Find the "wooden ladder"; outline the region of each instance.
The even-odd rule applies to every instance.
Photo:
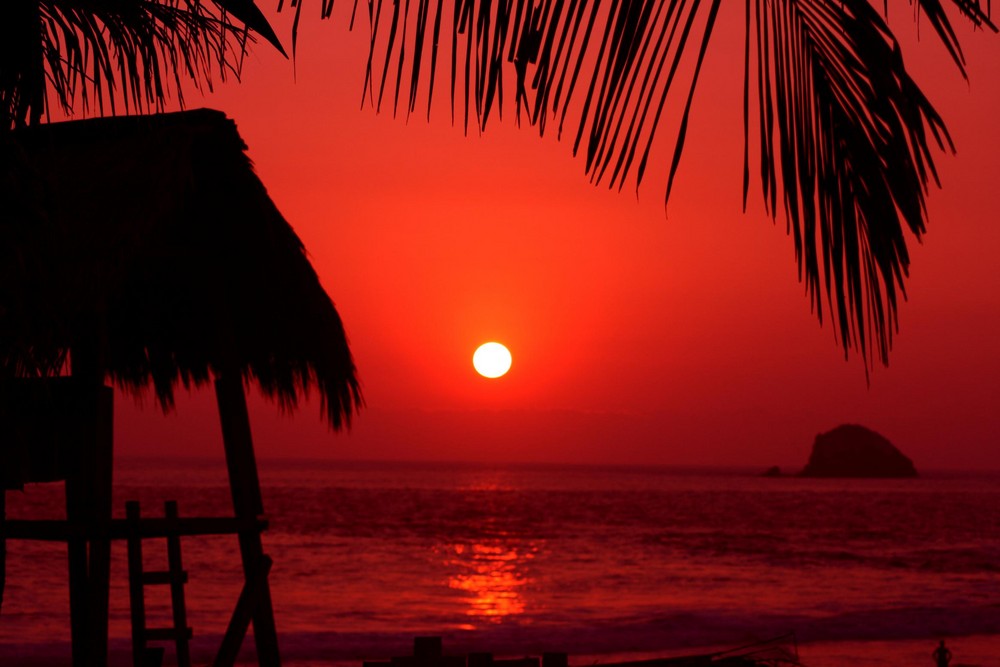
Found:
[[[174,642],[178,667],[191,667],[189,644],[193,631],[187,624],[184,590],[188,577],[182,566],[177,501],[166,501],[164,506],[165,514],[168,567],[166,571],[143,571],[142,543],[143,536],[139,502],[130,500],[126,505],[126,519],[129,526],[127,539],[133,658],[133,667],[158,667],[162,663],[164,647],[148,647],[149,642]],[[170,590],[172,613],[172,626],[164,628],[150,628],[146,627],[145,586],[168,585]]]

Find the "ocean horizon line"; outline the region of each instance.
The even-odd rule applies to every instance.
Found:
[[[258,452],[257,461],[261,468],[308,466],[318,465],[332,469],[374,470],[380,468],[482,470],[556,470],[599,471],[642,474],[733,476],[759,476],[776,465],[781,471],[779,478],[798,478],[806,463],[730,463],[593,462],[529,461],[487,461],[467,459],[380,459],[260,455]],[[211,456],[152,454],[122,455],[116,457],[119,463],[129,465],[149,463],[206,466],[225,465],[222,450]],[[918,469],[918,478],[941,479],[1000,476],[1000,468],[931,467]],[[894,478],[850,478],[859,480],[868,479],[875,481]]]

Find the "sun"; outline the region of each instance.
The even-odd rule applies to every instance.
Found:
[[[505,346],[497,342],[488,342],[479,346],[473,356],[473,366],[479,374],[487,378],[497,378],[506,374],[511,366],[512,360],[511,354]]]

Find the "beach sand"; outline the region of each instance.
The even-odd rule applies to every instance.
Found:
[[[935,667],[931,655],[937,643],[924,640],[900,640],[894,641],[825,642],[799,646],[800,660],[808,667]],[[954,655],[950,667],[995,667],[1000,665],[1000,635],[978,635],[965,637],[945,638],[946,644]]]
[[[918,640],[819,642],[798,645],[799,658],[805,667],[935,667],[931,655],[936,646],[936,641]],[[997,667],[1000,663],[1000,634],[947,638],[946,642],[954,657],[950,667]],[[54,642],[45,646],[25,645],[19,650],[10,644],[0,646],[1,664],[19,667],[65,667],[69,649],[68,643]],[[571,667],[588,667],[631,661],[716,652],[721,647],[706,647],[674,652],[630,652],[590,655],[568,654]],[[285,646],[282,652],[284,667],[361,667],[363,660],[389,660],[394,654],[362,656],[355,660],[332,659],[319,655],[304,655],[293,646]],[[111,667],[130,665],[130,656],[128,640],[118,638],[111,641]],[[252,650],[252,638],[248,638],[240,657],[239,665],[248,667],[256,664]],[[211,662],[211,656],[203,650],[194,652],[193,657],[198,664]],[[172,649],[168,647],[165,664],[174,664]],[[495,657],[524,657],[520,654]]]
[[[798,644],[799,659],[805,667],[935,667],[931,655],[937,645],[937,641],[915,640],[843,641]],[[954,657],[949,667],[1000,667],[1000,635],[976,635],[950,638],[944,638]],[[612,664],[617,662],[641,660],[678,655],[703,654],[722,650],[726,647],[706,647],[674,653],[630,653],[574,656],[570,654],[569,663],[575,667]]]

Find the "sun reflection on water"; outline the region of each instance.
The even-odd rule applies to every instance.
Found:
[[[526,606],[524,592],[531,579],[527,573],[527,563],[533,558],[537,549],[534,545],[516,546],[507,543],[502,538],[483,540],[473,543],[452,545],[447,552],[445,562],[452,574],[448,580],[448,587],[466,593],[468,608],[465,614],[475,620],[498,623],[509,617],[524,614]]]

